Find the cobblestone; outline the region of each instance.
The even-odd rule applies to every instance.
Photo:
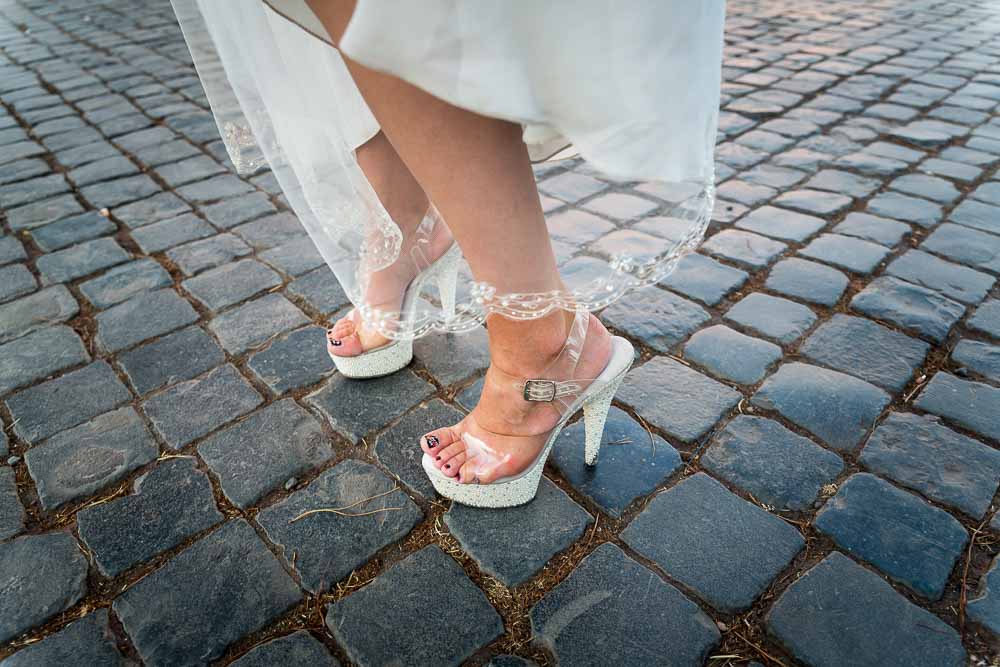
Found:
[[[169,4],[102,1],[57,10],[40,0],[12,0],[0,6],[0,396],[0,547],[75,530],[94,565],[85,597],[68,616],[59,605],[25,622],[24,645],[0,641],[0,662],[339,664],[317,638],[345,662],[490,663],[542,664],[701,664],[716,654],[739,655],[739,663],[945,665],[994,660],[996,577],[988,535],[980,532],[968,553],[966,623],[959,633],[957,563],[939,600],[892,590],[875,569],[931,590],[944,567],[905,540],[888,541],[881,552],[917,553],[881,563],[879,554],[794,558],[779,571],[750,565],[768,539],[746,525],[784,526],[793,538],[844,497],[843,476],[874,473],[900,499],[850,513],[837,540],[873,544],[924,511],[958,518],[968,533],[983,520],[997,530],[999,389],[1000,125],[996,10],[987,3],[828,2],[824,5],[729,0],[716,173],[718,193],[705,244],[654,287],[606,309],[605,319],[637,346],[637,362],[612,408],[597,466],[583,464],[581,419],[562,431],[538,500],[515,510],[486,513],[454,505],[438,510],[415,443],[428,428],[457,422],[478,400],[487,363],[483,333],[420,338],[411,371],[360,383],[338,376],[324,348],[322,330],[351,306],[268,170],[242,177],[232,166]],[[578,159],[534,166],[562,272],[589,281],[608,253],[649,256],[680,240],[691,224],[670,209],[697,190],[681,185],[614,181]],[[636,564],[614,545],[693,480],[727,502],[699,503],[661,521],[712,527],[721,546],[692,550],[694,530],[675,531],[690,554],[690,585],[648,560]],[[306,508],[331,509],[398,484],[400,489],[367,504],[406,508],[353,518],[324,511],[287,523]],[[730,627],[735,598],[748,605],[746,631]],[[150,436],[113,428],[97,438],[114,414]],[[338,498],[334,478],[370,480]],[[63,572],[44,585],[73,593],[73,576]],[[649,554],[678,546],[652,530]],[[325,608],[302,590],[334,593],[338,602]],[[523,537],[535,548],[519,561],[510,556]],[[295,435],[294,415],[310,426],[310,437]],[[91,446],[108,454],[78,459]]]
[[[629,332],[657,351],[667,352],[710,319],[709,314],[700,306],[666,291],[647,287],[624,298],[612,305],[604,311],[602,318],[605,323],[620,330]]]
[[[113,233],[116,229],[115,224],[106,217],[97,212],[92,211],[67,218],[31,230],[31,238],[43,251],[48,252],[61,249],[102,236]]]
[[[130,254],[111,238],[100,238],[42,256],[36,262],[36,267],[41,275],[42,284],[49,285],[55,283],[68,282],[126,261],[130,259]]]
[[[681,458],[675,449],[660,437],[651,433],[625,412],[613,406],[608,416],[599,457],[596,466],[587,466],[581,453],[584,436],[584,423],[577,422],[565,428],[560,434],[553,448],[551,460],[560,473],[581,493],[614,517],[620,517],[628,505],[637,498],[649,494],[675,472],[681,464]]]
[[[769,367],[782,357],[782,350],[777,345],[739,333],[723,325],[716,325],[698,331],[684,346],[684,357],[708,369],[712,374],[724,379],[743,384],[757,384],[765,375]]]
[[[302,490],[262,511],[257,519],[269,537],[283,552],[284,558],[301,577],[303,587],[312,592],[323,592],[365,563],[382,548],[404,538],[424,514],[393,481],[372,465],[354,460],[348,460],[323,473]],[[313,511],[331,507],[351,507],[346,515]],[[399,509],[395,511],[380,511],[394,507]]]
[[[718,629],[699,607],[682,593],[630,558],[616,546],[605,543],[585,558],[575,570],[531,609],[531,625],[533,630],[558,657],[563,664],[586,665],[601,665],[608,657],[594,652],[593,646],[616,646],[623,634],[631,637],[628,648],[615,652],[616,665],[644,665],[668,655],[674,665],[698,665],[703,663],[720,638]],[[647,631],[635,634],[635,624],[639,624]]]
[[[897,489],[887,482],[867,473],[857,473],[847,480],[817,515],[815,523],[817,529],[833,538],[842,548],[873,565],[922,596],[934,600],[940,597],[947,579],[968,539],[968,534],[958,521],[943,511],[927,504],[916,496]]]
[[[592,517],[552,483],[544,478],[540,484],[537,496],[529,503],[504,513],[454,504],[444,516],[445,523],[466,550],[476,561],[482,570],[498,579],[508,586],[516,586],[530,579],[557,553],[564,550],[583,535],[588,525],[592,524]]]
[[[962,364],[967,368],[995,382],[1000,382],[1000,346],[992,345],[978,341],[963,339],[958,342],[953,351],[952,358],[955,362]]]
[[[219,480],[223,492],[234,505],[244,509],[253,504],[268,492],[279,487],[286,481],[322,464],[332,456],[328,440],[316,419],[289,398],[268,406],[212,436],[198,446],[198,451]]]
[[[812,506],[822,487],[834,480],[844,468],[843,461],[835,454],[796,434],[774,421],[759,417],[740,415],[733,420],[715,437],[702,458],[702,462],[706,469],[751,494],[756,498],[779,509],[806,511]]]
[[[747,295],[726,312],[726,319],[783,343],[791,343],[797,339],[815,323],[817,317],[809,307],[784,299],[756,292]]]
[[[86,590],[87,561],[68,532],[57,531],[39,535],[22,536],[0,546],[0,586],[5,592],[0,601],[0,641],[7,642],[31,627],[44,621],[78,602]]]
[[[224,517],[216,508],[210,484],[206,475],[196,469],[193,457],[163,461],[136,479],[131,486],[130,494],[103,504],[85,508],[78,513],[78,526],[81,538],[94,555],[95,564],[105,576],[113,577],[154,556],[179,544],[184,540],[222,521]],[[143,531],[133,530],[139,522],[143,525]]]
[[[689,587],[713,607],[728,613],[735,613],[750,606],[772,580],[802,548],[804,540],[796,530],[776,517],[732,494],[709,476],[699,473],[658,495],[622,533],[622,539],[641,554],[657,563],[668,575]],[[669,542],[663,540],[662,535],[671,535]],[[711,559],[704,558],[704,554],[713,554]]]
[[[337,374],[330,378],[323,387],[308,396],[307,401],[321,412],[330,422],[334,430],[350,440],[357,442],[369,431],[383,427],[415,405],[434,394],[433,386],[409,370],[403,370],[392,375],[363,381],[353,380]]]
[[[195,322],[199,317],[190,304],[171,289],[162,289],[156,291],[139,294],[97,315],[97,346],[107,352],[116,352],[133,346],[143,341],[163,334]]]
[[[121,354],[118,359],[119,364],[138,394],[144,395],[153,390],[177,381],[189,380],[225,361],[225,354],[217,344],[199,327],[188,327]]]
[[[289,635],[265,642],[255,647],[238,659],[230,664],[234,667],[272,667],[276,665],[308,665],[318,667],[340,667],[340,663],[333,657],[321,643],[304,630],[300,630]]]
[[[300,593],[293,581],[259,539],[253,529],[241,519],[234,519],[190,547],[117,597],[112,606],[142,659],[148,664],[170,664],[179,661],[194,663],[206,662],[219,657],[228,644],[272,621],[300,599]],[[161,632],[165,625],[177,630],[170,633]],[[195,606],[188,603],[193,599],[199,600]]]
[[[837,314],[813,332],[800,347],[800,353],[809,359],[855,376],[891,391],[900,392],[913,376],[914,372],[923,362],[930,347],[927,343],[905,336],[866,319]]]
[[[874,280],[851,300],[852,308],[871,317],[893,323],[939,342],[943,341],[952,327],[961,317],[965,310],[962,305],[929,289],[906,282],[893,277],[882,277]]]
[[[99,360],[54,379],[24,389],[10,396],[4,401],[15,421],[13,432],[19,437],[32,443],[106,412],[131,399],[131,395],[106,362]]]
[[[783,364],[774,375],[769,377],[753,396],[752,403],[762,408],[775,410],[794,423],[818,437],[829,446],[839,451],[850,451],[858,445],[879,414],[890,401],[889,395],[871,384],[841,373],[797,362]]]
[[[960,379],[946,372],[938,372],[922,391],[914,405],[918,408],[937,414],[981,435],[996,440],[1000,440],[1000,390],[987,384]]]
[[[281,284],[281,279],[278,274],[261,263],[252,259],[246,259],[221,266],[184,281],[181,286],[209,310],[218,311]]]
[[[17,493],[16,479],[13,469],[8,467],[0,467],[0,542],[20,533],[24,526],[25,512]]]
[[[81,497],[91,495],[98,490],[109,485],[156,458],[160,451],[137,413],[129,406],[117,410],[103,414],[85,423],[57,434],[27,452],[25,458],[29,473],[34,481],[41,505],[48,510]]]
[[[178,449],[224,424],[251,411],[263,401],[261,397],[233,366],[226,364],[199,378],[179,383],[147,399],[143,404],[143,410],[150,420],[154,428],[171,448]]]
[[[712,428],[722,416],[738,403],[741,397],[738,392],[699,373],[672,359],[657,357],[631,371],[626,377],[617,395],[619,400],[635,409],[646,421],[685,443],[698,439]]]
[[[249,301],[214,318],[209,324],[209,328],[217,337],[224,348],[232,354],[241,354],[261,346],[274,336],[307,323],[309,321],[304,314],[280,294],[268,294],[254,300]]]
[[[469,581],[460,567],[436,545],[430,545],[394,565],[364,589],[331,605],[326,613],[326,625],[340,644],[345,646],[348,655],[356,664],[384,664],[404,655],[415,664],[457,665],[504,632],[502,620],[482,592]],[[424,617],[426,609],[435,609],[435,623],[413,623],[414,619]],[[373,628],[393,628],[393,632],[373,632]],[[458,626],[464,630],[458,634],[453,631]]]
[[[818,667],[838,667],[844,665],[876,665],[899,664],[959,667],[965,664],[966,655],[957,632],[934,615],[913,605],[879,577],[856,564],[840,553],[834,552],[790,585],[774,605],[766,620],[768,630],[799,660]]]

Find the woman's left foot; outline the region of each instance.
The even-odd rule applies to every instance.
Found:
[[[433,221],[433,227],[425,237],[416,232],[412,238],[405,240],[400,252],[400,259],[387,268],[372,274],[367,292],[368,303],[382,310],[393,312],[400,312],[407,289],[420,272],[436,261],[450,249],[453,243],[450,231],[432,208],[427,214]],[[353,308],[348,315],[338,320],[327,332],[327,350],[330,355],[336,357],[353,357],[388,344],[391,340],[372,328],[365,326],[357,310]],[[411,260],[415,255],[421,257],[422,266]],[[417,253],[412,252],[417,244],[423,245]]]
[[[495,357],[486,374],[482,395],[475,409],[458,424],[432,431],[421,438],[420,445],[441,473],[462,483],[488,484],[496,479],[516,475],[530,467],[545,446],[551,433],[575,400],[606,367],[612,354],[612,336],[593,314],[579,312],[573,320],[565,344],[554,353],[540,350],[534,362],[515,366]],[[557,384],[531,383],[525,388],[525,379],[542,378]],[[538,326],[539,322],[524,322],[525,327]],[[533,336],[525,335],[522,341],[533,341]]]

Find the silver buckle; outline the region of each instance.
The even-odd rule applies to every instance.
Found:
[[[530,379],[525,381],[523,393],[523,396],[526,401],[541,402],[550,402],[555,399],[557,392],[557,381],[541,379]]]

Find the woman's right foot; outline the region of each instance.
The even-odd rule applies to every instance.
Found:
[[[569,335],[562,326],[562,347],[537,350],[537,354],[524,354],[523,350],[539,340],[540,327],[550,336],[560,321],[548,318],[538,321],[522,322],[520,327],[504,326],[506,336],[520,328],[526,329],[520,337],[521,353],[512,359],[494,357],[485,379],[482,395],[475,409],[458,424],[428,432],[420,441],[420,446],[441,473],[462,483],[488,484],[498,478],[516,475],[530,467],[545,446],[550,434],[576,399],[607,366],[612,353],[612,336],[593,314],[581,312],[570,318]],[[525,399],[525,380],[534,378],[556,381],[560,394],[547,401],[550,385],[530,385],[528,392],[532,400]],[[490,344],[494,351],[505,346]],[[564,318],[566,314],[560,311],[556,316]]]

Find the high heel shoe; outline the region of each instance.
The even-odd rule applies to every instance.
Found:
[[[436,491],[443,496],[466,505],[495,508],[515,506],[529,502],[536,495],[546,460],[561,430],[572,416],[582,408],[585,426],[584,458],[587,465],[595,465],[598,456],[605,424],[612,400],[633,361],[634,349],[626,339],[616,336],[611,338],[612,354],[603,371],[594,379],[575,378],[575,369],[581,355],[590,315],[585,311],[578,311],[565,345],[556,359],[542,375],[565,376],[569,368],[568,379],[521,379],[491,369],[503,383],[511,382],[525,401],[550,403],[560,414],[559,420],[547,436],[544,446],[527,468],[516,474],[498,478],[487,484],[480,483],[479,476],[496,470],[510,459],[510,454],[500,454],[484,440],[491,435],[482,428],[478,438],[467,430],[460,436],[465,445],[465,465],[474,460],[475,477],[472,483],[460,481],[444,474],[435,466],[434,459],[425,452],[422,459],[422,465]],[[516,438],[520,436],[499,436],[495,438]]]
[[[405,291],[400,312],[404,320],[412,320],[424,285],[428,279],[437,281],[444,316],[449,319],[455,315],[455,294],[457,286],[457,276],[460,266],[462,254],[455,243],[440,257],[416,276],[407,287]],[[360,379],[376,378],[391,374],[407,366],[413,358],[412,339],[399,339],[353,356],[330,355],[339,373],[349,378]]]

